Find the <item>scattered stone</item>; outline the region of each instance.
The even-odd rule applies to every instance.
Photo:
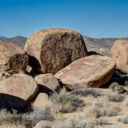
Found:
[[[25,50],[28,54],[30,57],[29,65],[30,65],[36,70],[41,73],[51,73],[55,74],[55,73],[63,68],[72,62],[87,55],[87,50],[85,44],[81,35],[77,32],[73,30],[69,29],[48,29],[44,30],[41,30],[35,33],[27,39],[25,46]]]
[[[26,68],[28,64],[28,56],[25,52],[24,50],[19,47],[14,45],[14,44],[2,42],[0,42],[0,71],[17,72],[25,71]]]
[[[128,47],[128,40],[119,40],[115,41],[115,42],[111,50],[110,49],[110,53],[109,53],[112,58],[116,61],[116,68],[120,70],[125,73],[128,73],[128,49],[127,51]]]
[[[24,108],[31,100],[36,94],[38,90],[38,87],[35,80],[31,77],[27,75],[23,74],[16,74],[0,82],[0,99],[1,103],[0,104],[0,108],[6,108],[10,109],[12,108],[20,110]]]
[[[55,75],[56,78],[60,79],[61,82],[67,85],[82,84],[88,84],[86,85],[93,87],[91,86],[99,87],[99,86],[104,84],[108,82],[110,79],[112,75],[115,68],[115,63],[110,57],[97,55],[90,55],[92,56],[88,56],[75,61],[57,73]]]
[[[52,90],[50,91],[55,91],[59,93],[61,89],[60,83],[59,82],[57,78],[52,74],[48,73],[49,74],[45,74],[37,75],[35,78],[36,82],[41,86],[45,86],[50,89]]]
[[[33,108],[37,109],[41,109],[45,110],[45,108],[50,106],[52,103],[49,99],[47,94],[43,93],[40,93],[35,100],[32,105]]]

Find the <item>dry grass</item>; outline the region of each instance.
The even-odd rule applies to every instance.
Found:
[[[0,126],[0,128],[27,128],[25,126],[21,125],[17,124],[19,125],[9,124],[4,124]]]

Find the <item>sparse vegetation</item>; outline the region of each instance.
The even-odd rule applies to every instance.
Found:
[[[58,95],[57,103],[61,105],[61,107],[59,111],[63,113],[67,113],[77,111],[77,109],[82,107],[85,106],[85,103],[83,102],[84,101],[79,98],[73,95],[60,95],[59,97]]]
[[[109,121],[105,119],[101,119],[96,123],[99,125],[111,125],[111,123],[107,122]]]
[[[122,102],[124,100],[124,96],[122,96],[118,94],[111,94],[107,95],[107,97],[109,101],[118,102]]]
[[[96,98],[101,95],[100,92],[97,91],[93,88],[87,88],[85,85],[85,88],[82,84],[82,86],[79,86],[74,89],[71,93],[71,94],[75,95],[86,96],[90,95]]]
[[[124,123],[124,124],[128,124],[128,116],[124,116],[126,117],[118,118],[118,121]]]
[[[123,86],[124,85],[120,85],[116,82],[113,82],[110,86],[109,88],[111,88],[113,92],[116,92],[120,94],[127,92],[126,91]]]
[[[104,116],[111,117],[112,116],[116,116],[120,111],[120,109],[115,107],[111,108],[101,108],[103,109],[99,108],[95,108],[93,111],[94,115],[95,113],[96,118],[98,118]]]
[[[24,114],[24,116],[19,114],[13,113],[12,115],[11,113],[9,114],[5,117],[1,119],[0,120],[0,125],[4,125],[4,124],[8,125],[6,124],[11,125],[18,126],[19,125],[23,126],[27,128],[33,128],[34,124],[32,120],[27,118]]]

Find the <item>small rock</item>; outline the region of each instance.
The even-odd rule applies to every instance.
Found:
[[[48,73],[49,74],[45,74],[37,75],[35,78],[36,81],[39,85],[44,87],[44,86],[50,89],[52,90],[50,91],[55,91],[59,93],[61,89],[61,86],[57,78],[52,74]]]

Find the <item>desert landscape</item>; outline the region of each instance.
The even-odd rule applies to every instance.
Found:
[[[127,113],[128,105],[128,65],[127,56],[128,42],[127,38],[106,38],[96,39],[83,36],[77,31],[70,29],[58,29],[45,29],[37,31],[27,38],[23,37],[18,37],[10,38],[0,37],[0,100],[1,98],[0,107],[0,128],[127,128],[128,126],[128,111]]]

